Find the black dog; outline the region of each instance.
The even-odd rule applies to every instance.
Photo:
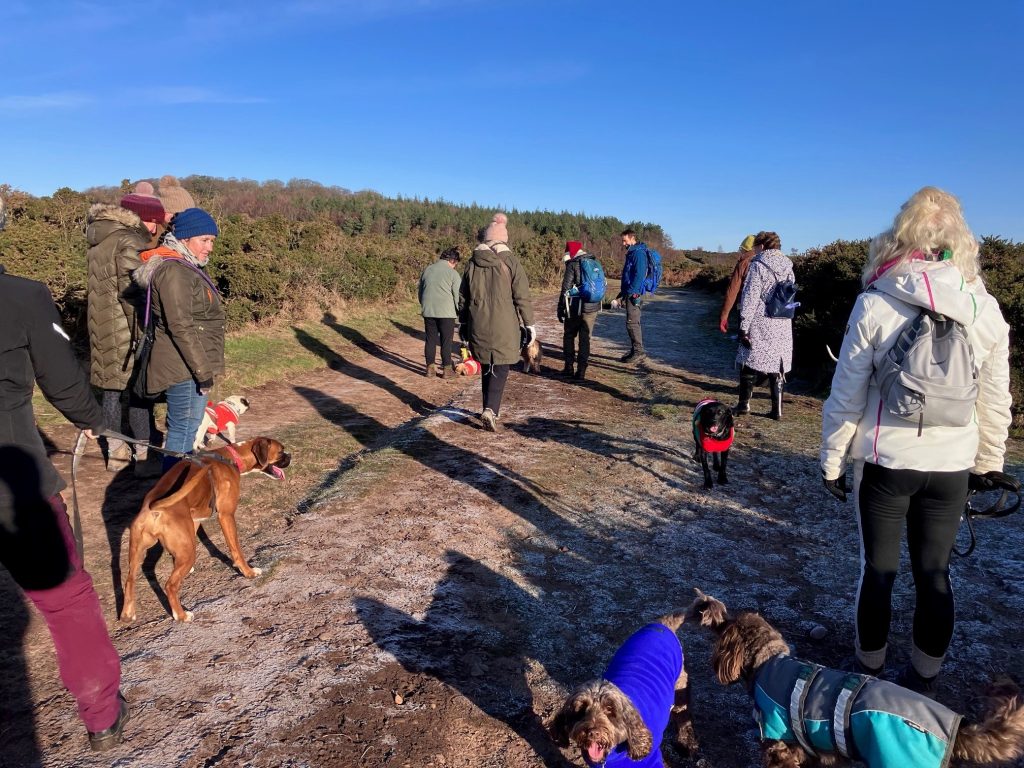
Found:
[[[696,446],[695,459],[700,461],[704,477],[704,489],[708,490],[713,487],[711,468],[709,468],[708,454],[711,454],[713,467],[718,472],[717,481],[720,486],[728,483],[726,470],[729,451],[734,437],[733,414],[731,409],[719,401],[712,399],[706,399],[699,402],[695,408],[693,418],[693,433]]]

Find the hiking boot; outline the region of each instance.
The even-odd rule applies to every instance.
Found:
[[[912,664],[908,662],[899,672],[895,680],[896,684],[927,697],[935,700],[938,688],[938,676],[927,678],[920,675],[914,668]]]
[[[433,363],[431,363],[426,366],[425,376],[429,378],[435,377],[437,374],[437,366]]]
[[[572,377],[574,380],[581,381],[585,380],[585,378],[587,367],[585,366],[579,366]]]
[[[442,365],[438,370],[438,374],[441,379],[445,379],[447,376],[448,368]]]
[[[565,377],[570,378],[574,376],[574,368],[572,364],[567,363],[563,368],[561,374]]]
[[[632,352],[621,361],[630,364],[637,364],[644,361],[647,357],[643,349],[639,349]]]
[[[619,358],[618,357],[618,362],[626,363],[631,362],[636,353],[632,350]]]
[[[768,416],[771,419],[781,421],[782,417],[783,379],[781,374],[769,374],[769,380],[771,403],[771,410]]]
[[[119,472],[126,468],[130,465],[132,456],[131,447],[126,443],[122,441],[110,441],[108,445],[106,468],[108,472],[115,473]]]
[[[738,403],[732,410],[734,415],[742,415],[749,414],[751,410],[749,403],[752,396],[756,379],[755,372],[745,367],[741,371],[739,381]]]
[[[852,654],[841,661],[837,666],[839,670],[856,674],[865,675],[873,677],[881,677],[885,667],[871,668],[864,665],[856,654]]]
[[[88,733],[90,746],[93,751],[102,751],[109,750],[123,741],[123,728],[130,718],[130,710],[123,694],[119,692],[120,709],[116,719],[110,727],[101,731]]]
[[[485,408],[481,414],[481,420],[483,423],[485,429],[492,432],[497,432],[498,430],[496,414],[489,408]]]

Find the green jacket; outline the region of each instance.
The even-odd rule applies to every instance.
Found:
[[[427,318],[457,318],[460,301],[460,287],[461,277],[457,270],[450,267],[448,260],[440,259],[423,269],[419,283],[419,299],[422,308],[421,315]]]
[[[520,327],[533,325],[533,314],[528,279],[521,264],[505,243],[489,242],[476,247],[465,270],[460,288],[462,303],[460,314],[462,338],[468,341],[472,354],[482,365],[515,363],[520,357],[521,341]]]
[[[122,390],[126,388],[132,373],[131,347],[136,328],[136,310],[130,298],[133,289],[131,272],[142,264],[138,253],[147,247],[151,236],[136,213],[118,206],[97,204],[92,206],[87,217],[86,237],[89,247],[87,254],[88,281],[87,286],[87,323],[90,347],[91,369],[90,383],[101,389]]]
[[[148,368],[147,386],[150,394],[162,393],[170,386],[192,378],[198,383],[210,380],[224,372],[225,313],[220,295],[199,269],[191,265],[166,246],[144,253],[147,259],[134,276],[143,290],[152,287],[152,320],[155,324],[155,337]]]

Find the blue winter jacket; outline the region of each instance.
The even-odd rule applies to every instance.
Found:
[[[644,291],[644,282],[647,276],[648,266],[648,249],[645,243],[639,242],[627,248],[621,279],[620,297],[625,298],[634,295],[642,295]]]
[[[666,626],[652,622],[629,637],[614,655],[605,672],[604,679],[615,684],[630,700],[638,710],[643,721],[651,733],[653,741],[651,750],[646,757],[638,761],[630,760],[624,745],[619,745],[610,753],[603,765],[607,768],[659,768],[663,766],[660,747],[674,701],[675,685],[683,667],[683,651],[676,634]]]

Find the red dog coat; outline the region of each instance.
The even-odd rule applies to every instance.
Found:
[[[208,400],[205,410],[213,423],[207,430],[207,434],[216,436],[215,435],[226,432],[228,425],[233,424],[237,425],[239,420],[239,416],[227,402],[223,401],[215,405]]]
[[[693,417],[693,430],[695,439],[704,451],[708,453],[719,453],[729,449],[733,443],[734,435],[734,428],[730,428],[727,438],[717,438],[704,434],[700,427],[700,411],[704,406],[717,401],[711,398],[700,401],[696,406]]]

